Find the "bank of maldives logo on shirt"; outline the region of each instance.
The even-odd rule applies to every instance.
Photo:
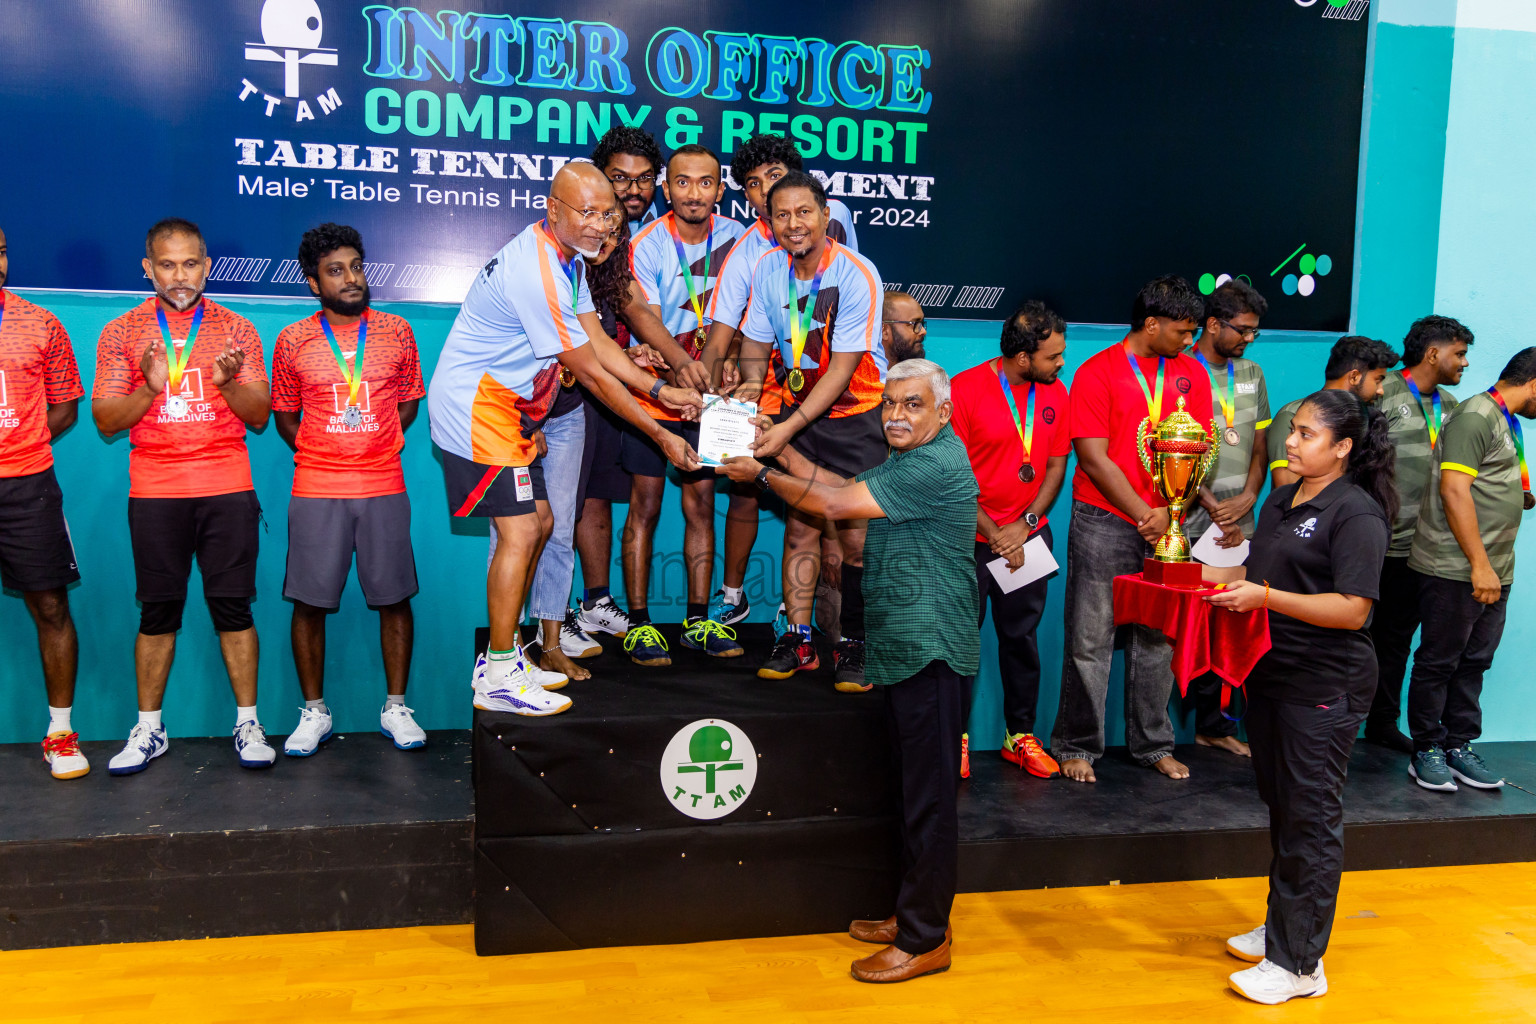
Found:
[[[696,819],[716,819],[729,814],[745,800],[754,787],[757,773],[757,756],[749,738],[735,725],[721,720],[705,719],[690,723],[672,737],[663,754],[660,767],[660,782],[668,800],[682,813]]]

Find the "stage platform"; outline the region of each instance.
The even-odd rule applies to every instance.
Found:
[[[285,759],[268,773],[238,769],[227,737],[173,740],[170,752],[141,775],[112,779],[104,769],[121,740],[85,744],[96,770],[82,781],[54,782],[33,744],[0,746],[0,948],[469,922],[476,904],[469,732],[434,732],[423,752],[399,752],[375,732],[339,736],[310,759]],[[720,909],[748,895],[797,928],[798,915],[821,914],[816,931],[842,928],[825,909],[852,891],[864,899],[893,885],[894,849],[882,846],[879,732],[882,696],[835,694],[829,670],[783,682],[758,681],[753,674],[768,641],[765,628],[747,629],[747,657],[724,665],[674,646],[674,667],[649,671],[630,666],[609,637],[605,655],[588,663],[601,677],[571,684],[572,712],[545,720],[519,720],[547,749],[516,744],[547,773],[614,756],[636,721],[669,704],[684,715],[724,718],[754,739],[791,729],[814,786],[779,787],[773,767],[761,766],[752,793],[759,801],[713,821],[688,819],[666,804],[655,750],[626,757],[642,798],[626,808],[603,786],[562,802],[482,807],[482,821],[501,834],[579,820],[587,842],[579,860],[573,841],[540,865],[550,891],[540,912],[554,919],[574,908],[661,899],[664,912],[638,921],[666,927],[664,941],[720,936],[678,930],[692,920],[714,930]],[[1117,749],[1098,764],[1095,786],[1029,777],[987,750],[973,754],[973,774],[960,793],[960,888],[979,891],[1259,875],[1268,863],[1266,822],[1247,761],[1201,747],[1178,748],[1194,777],[1177,783],[1134,765]],[[1536,860],[1536,743],[1482,743],[1480,753],[1513,784],[1497,792],[1428,793],[1408,780],[1403,757],[1362,743],[1355,748],[1346,797],[1347,865],[1351,870]],[[812,878],[736,869],[721,832],[746,832],[759,859],[790,853],[795,842],[821,843],[841,827],[840,857],[820,860]],[[635,852],[686,834],[698,886],[671,888],[665,876],[626,874],[644,863]],[[827,777],[843,756],[867,759],[867,774]],[[832,832],[781,827],[786,816],[823,822]],[[852,737],[826,729],[862,722]]]

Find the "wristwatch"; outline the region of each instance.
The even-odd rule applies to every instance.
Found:
[[[653,400],[658,400],[661,391],[666,385],[664,379],[657,378],[651,387],[649,393],[649,397]]]
[[[768,467],[763,467],[756,476],[755,481],[756,485],[761,489],[766,491],[771,490],[768,479],[770,471]]]
[[[1023,516],[1023,520],[1031,532],[1033,532],[1038,529],[1040,520],[1038,515],[1032,512],[1028,512]]]

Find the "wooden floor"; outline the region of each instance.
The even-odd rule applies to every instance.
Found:
[[[1226,974],[1243,966],[1222,952],[1223,937],[1250,927],[1262,917],[1262,878],[967,895],[959,897],[953,922],[958,953],[951,972],[895,986],[863,986],[847,977],[848,962],[871,949],[838,934],[662,947],[635,947],[499,958],[476,958],[469,926],[275,936],[0,953],[0,1019],[9,1022],[257,1022],[330,1021],[557,1022],[747,1024],[751,1022],[1007,1021],[1011,1024],[1076,1024],[1256,1021],[1312,1022],[1453,1021],[1477,1024],[1536,1021],[1536,863],[1347,874],[1327,964],[1330,994],[1272,1009],[1249,1004],[1225,989]]]

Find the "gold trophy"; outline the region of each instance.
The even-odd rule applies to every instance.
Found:
[[[1187,504],[1197,499],[1200,483],[1217,458],[1220,442],[1214,428],[1209,432],[1184,410],[1185,398],[1179,397],[1177,410],[1151,430],[1150,419],[1143,419],[1137,430],[1138,453],[1143,466],[1152,477],[1154,488],[1167,501],[1170,521],[1168,528],[1155,546],[1153,556],[1145,559],[1143,576],[1147,581],[1168,586],[1198,588],[1203,586],[1202,566],[1191,558],[1191,544],[1181,525]]]

